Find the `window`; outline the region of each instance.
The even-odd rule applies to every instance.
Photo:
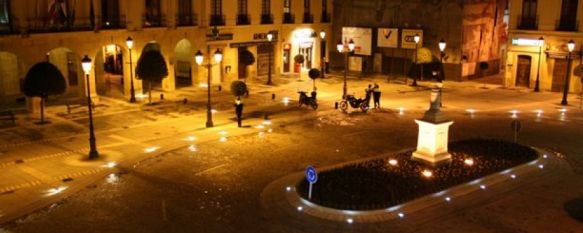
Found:
[[[0,25],[2,26],[6,26],[10,24],[10,8],[9,1],[7,0],[0,0]]]
[[[311,13],[311,8],[310,4],[311,0],[304,0],[304,8],[303,23],[313,23],[313,15]]]
[[[160,0],[146,0],[146,10],[144,26],[162,26],[162,16],[161,9]]]
[[[304,13],[310,13],[311,10],[310,3],[311,0],[304,0]]]
[[[248,9],[247,0],[238,0],[238,14],[243,15],[248,13]]]
[[[222,1],[220,0],[211,0],[211,14],[210,25],[213,26],[225,25],[225,21],[222,14]]]
[[[195,22],[194,16],[192,12],[192,0],[179,0],[178,5],[178,19],[177,23],[179,26],[182,25],[184,26],[189,25],[194,25],[194,20]]]
[[[284,13],[291,13],[291,0],[284,0],[284,5],[283,3],[284,10],[283,8]]]
[[[325,13],[329,12],[326,10],[328,9],[327,0],[322,0],[322,12],[327,12]]]
[[[522,10],[522,14],[519,19],[519,26],[518,24],[519,29],[537,29],[538,25],[537,24],[537,0],[525,0],[523,1]]]
[[[321,22],[325,23],[330,22],[330,16],[328,12],[328,7],[327,0],[322,0],[322,11]]]
[[[559,23],[557,30],[566,31],[577,31],[577,18],[578,0],[564,0],[562,1],[561,10],[561,15]]]
[[[262,15],[267,15],[271,14],[271,6],[270,2],[272,1],[268,0],[262,0]]]
[[[248,9],[247,0],[238,0],[238,10],[237,21],[237,25],[246,25],[250,24],[250,19],[248,15]]]

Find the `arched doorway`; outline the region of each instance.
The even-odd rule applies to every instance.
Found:
[[[21,92],[21,84],[26,72],[25,66],[18,57],[14,54],[7,52],[0,52],[0,104],[4,105],[7,104],[16,104],[19,99],[22,100],[23,95]],[[25,101],[20,101],[23,105]]]
[[[111,44],[102,47],[98,52],[95,58],[94,64],[95,74],[96,90],[98,95],[123,99],[125,96],[123,71],[124,63],[124,52],[121,46],[115,44]]]
[[[529,85],[531,74],[531,60],[532,60],[531,56],[523,55],[519,55],[518,57],[517,68],[516,81],[515,86],[518,87],[529,87]]]
[[[191,42],[186,39],[182,39],[182,40],[178,42],[175,48],[175,66],[174,64],[176,82],[175,83],[176,88],[191,87],[193,84],[191,68],[192,68],[192,61],[193,59]]]
[[[83,74],[81,65],[80,60],[80,56],[75,53],[70,49],[61,47],[52,50],[47,53],[47,61],[51,63],[57,67],[61,72],[65,78],[67,85],[67,89],[64,95],[66,97],[78,97],[83,96],[84,89]]]

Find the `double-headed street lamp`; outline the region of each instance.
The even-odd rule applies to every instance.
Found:
[[[268,72],[268,76],[267,85],[272,85],[272,68],[273,50],[273,45],[272,43],[273,39],[273,35],[271,32],[267,34],[267,38],[269,43],[269,57]]]
[[[321,78],[324,79],[325,77],[325,73],[326,65],[325,61],[326,53],[326,40],[325,42],[326,32],[323,30],[319,33],[321,41],[320,46],[320,57],[321,67],[320,65],[321,71]]]
[[[572,63],[572,53],[575,48],[575,42],[572,40],[570,40],[567,45],[569,53],[568,54],[568,65],[566,79],[564,84],[563,97],[561,103],[561,105],[565,105],[564,106],[568,105],[567,96],[568,98],[569,86],[570,80],[572,69],[571,71]]]
[[[344,79],[343,90],[343,94],[342,98],[345,99],[347,94],[347,76],[349,67],[348,62],[348,54],[354,51],[355,47],[354,41],[351,39],[347,42],[345,39],[344,43],[340,40],[337,45],[337,49],[339,52],[344,54],[345,60]]]
[[[135,103],[136,101],[134,83],[134,79],[133,74],[134,72],[133,67],[132,54],[132,50],[134,42],[131,36],[126,39],[126,44],[129,50],[130,70],[130,103]]]
[[[414,36],[415,48],[415,64],[417,67],[418,59],[418,45],[420,41],[420,36],[419,34],[415,34]],[[421,74],[422,76],[420,69],[418,69],[418,73],[420,73],[416,76],[418,77],[414,77],[413,80],[412,86],[417,86],[417,78],[420,78]]]
[[[544,39],[542,36],[538,39],[539,51],[539,56],[538,61],[537,74],[536,78],[534,91],[536,92],[540,92],[540,74],[542,55],[542,50],[544,43]]]
[[[90,73],[92,66],[92,62],[90,58],[86,54],[81,61],[82,63],[82,67],[86,77],[87,99],[87,103],[89,118],[89,141],[90,143],[89,160],[98,158],[99,154],[96,147],[96,141],[94,131],[92,111],[91,89],[90,88]]]
[[[207,107],[207,119],[206,126],[207,128],[212,127],[213,127],[212,115],[211,100],[211,80],[212,66],[217,65],[219,65],[222,60],[222,53],[219,48],[215,51],[214,56],[215,64],[212,64],[210,60],[210,45],[207,45],[207,53],[209,57],[209,61],[207,64],[203,64],[204,58],[204,56],[200,50],[195,54],[195,62],[200,66],[206,67],[208,72],[207,87],[207,94],[208,98]]]

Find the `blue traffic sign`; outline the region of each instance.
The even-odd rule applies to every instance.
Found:
[[[310,166],[308,166],[305,173],[307,181],[311,184],[316,183],[318,178],[317,173],[314,167]]]

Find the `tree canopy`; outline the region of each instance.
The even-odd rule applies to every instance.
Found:
[[[310,69],[308,73],[309,77],[314,80],[320,77],[321,73],[318,69],[312,68],[314,69]]]
[[[234,96],[238,97],[244,95],[246,92],[247,91],[247,87],[246,83],[242,81],[236,80],[231,83],[231,92]]]
[[[51,95],[58,95],[64,93],[66,89],[66,82],[64,77],[56,66],[48,62],[41,62],[34,65],[28,72],[25,77],[23,85],[23,91],[26,96],[31,97],[38,97],[45,98]]]
[[[159,51],[155,50],[151,50],[146,52],[141,55],[137,63],[136,70],[137,78],[143,80],[153,82],[159,82],[168,76],[168,68],[163,56]]]
[[[433,62],[433,55],[431,51],[427,48],[419,48],[417,52],[417,64],[425,64]]]
[[[255,63],[255,58],[253,54],[249,51],[248,50],[244,50],[239,53],[239,59],[243,65],[247,66],[251,65]]]

